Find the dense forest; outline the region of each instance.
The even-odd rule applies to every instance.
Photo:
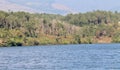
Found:
[[[97,11],[82,13],[74,14],[70,14],[63,16],[64,15],[50,14],[43,13],[41,14],[36,13],[18,12],[8,12],[0,11],[0,46],[27,46],[40,45],[59,44],[78,44],[89,43],[87,44],[96,43],[119,43],[120,41],[120,13],[116,11],[116,12],[105,11],[101,11],[97,10]]]

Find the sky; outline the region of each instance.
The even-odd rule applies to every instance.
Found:
[[[1,4],[0,2],[0,9],[5,9],[3,10],[7,9],[19,11],[20,10],[32,12],[47,13],[63,14],[71,13],[75,13],[82,12],[82,13],[95,10],[100,10],[115,11],[120,11],[120,0],[0,0]]]

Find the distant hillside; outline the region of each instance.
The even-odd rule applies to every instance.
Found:
[[[15,11],[13,12],[20,11],[31,12],[32,13],[36,11],[32,9],[31,8],[20,5],[13,3],[10,2],[6,0],[0,0],[0,10],[3,11]]]
[[[0,0],[0,10],[3,11],[7,11],[5,12],[11,11],[15,12],[22,11],[32,13],[50,13],[57,14],[61,14],[65,15],[63,14],[74,12],[72,10],[65,6],[61,4],[54,3],[50,2],[48,5],[44,5],[47,3],[44,4],[44,3],[45,2],[47,1],[40,1],[43,2],[43,4],[42,6],[40,3],[40,6],[36,6],[37,5],[33,3],[31,3],[31,2],[24,5],[23,4],[19,4],[19,3],[13,0]],[[36,5],[34,6],[30,6],[32,5]]]
[[[99,10],[97,11],[84,13],[74,14],[69,14],[65,16],[52,14],[32,14],[24,12],[8,12],[0,11],[0,46],[27,46],[38,45],[57,44],[75,44],[90,43],[88,44],[95,43],[119,43],[120,41],[120,13],[116,12],[104,11],[99,11]]]

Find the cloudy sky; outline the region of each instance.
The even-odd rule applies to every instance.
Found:
[[[116,11],[114,10],[120,11],[120,0],[0,0],[0,10],[8,10],[19,11],[19,10],[33,12],[40,12],[51,13],[60,14],[73,13],[82,12],[86,12],[96,10],[105,10]]]

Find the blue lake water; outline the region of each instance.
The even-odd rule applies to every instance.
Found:
[[[24,47],[14,47],[4,48],[0,48],[0,70],[120,70],[120,44],[87,44],[83,44],[81,45],[67,45],[43,46]]]

